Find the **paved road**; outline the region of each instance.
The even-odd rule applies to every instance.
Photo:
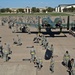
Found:
[[[0,36],[2,36],[1,41],[2,39],[2,42],[3,46],[5,42],[10,44],[12,52],[12,55],[10,55],[11,58],[8,62],[4,62],[3,59],[0,59],[0,75],[51,75],[51,72],[50,72],[49,68],[50,64],[50,60],[45,60],[44,57],[45,53],[45,49],[42,48],[39,44],[33,43],[33,38],[37,35],[34,33],[30,34],[30,35],[26,33],[12,33],[12,32],[9,28],[8,30],[8,25],[6,22],[6,26],[0,26]],[[69,75],[67,71],[67,67],[66,69],[61,63],[63,58],[63,56],[66,50],[68,50],[71,56],[71,58],[75,58],[75,37],[72,36],[67,33],[68,34],[63,35],[65,34],[55,35],[55,37],[51,37],[47,34],[45,35],[47,39],[48,40],[50,45],[53,44],[54,46],[54,54],[55,58],[54,56],[55,64],[54,71],[55,71],[52,75]],[[29,62],[30,61],[22,61],[22,59],[29,59],[30,57],[30,48],[27,48],[27,46],[31,47],[33,44],[36,50],[36,55],[39,59],[40,56],[43,60],[43,66],[41,70],[37,70],[34,66],[35,66],[34,64]],[[19,46],[13,45],[13,38],[16,37],[17,34],[19,34],[22,40],[23,45],[21,46]],[[35,28],[31,28],[32,33],[34,30],[34,32],[37,31]]]

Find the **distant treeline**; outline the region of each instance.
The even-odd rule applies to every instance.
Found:
[[[9,8],[2,8],[1,10],[0,8],[0,12],[3,13],[7,12],[8,13],[16,12],[17,13],[25,13],[26,12],[24,8],[20,8],[12,10]],[[54,8],[50,7],[49,7],[42,9],[41,13],[42,12],[53,12],[54,10]],[[40,12],[40,8],[32,7],[31,10],[31,12],[34,12],[32,13],[36,12]]]

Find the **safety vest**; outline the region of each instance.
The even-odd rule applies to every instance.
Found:
[[[32,56],[34,53],[35,52],[31,52]]]
[[[65,58],[68,59],[71,57],[69,55],[65,55]]]
[[[8,54],[8,51],[6,50],[4,50],[4,54]]]
[[[66,59],[69,59],[69,56],[66,56]]]
[[[50,65],[53,65],[54,63],[54,61],[52,61],[51,60]]]
[[[43,62],[41,58],[40,61],[41,62]]]

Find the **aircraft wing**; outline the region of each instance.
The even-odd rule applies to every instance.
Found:
[[[38,28],[38,24],[29,23],[19,22],[14,22],[17,24],[23,24],[24,25],[33,27]]]
[[[73,22],[68,24],[64,24],[60,25],[62,26],[62,28],[74,27],[75,26],[75,22]]]

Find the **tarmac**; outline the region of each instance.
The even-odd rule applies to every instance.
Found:
[[[35,28],[30,27],[31,32],[32,32],[31,34],[25,33],[12,33],[11,29],[8,28],[8,24],[6,22],[5,26],[1,26],[0,24],[0,36],[3,38],[1,38],[3,46],[4,44],[5,43],[9,43],[12,51],[12,53],[13,54],[9,55],[10,59],[8,62],[4,62],[4,60],[0,58],[0,75],[69,75],[68,71],[67,73],[67,69],[66,67],[62,65],[63,57],[63,56],[67,49],[67,52],[68,50],[71,56],[71,58],[75,58],[75,37],[74,37],[68,33],[63,33],[65,34],[61,33],[60,35],[55,35],[55,37],[50,37],[50,35],[49,34],[45,34],[46,37],[49,43],[49,45],[53,44],[54,48],[54,55],[53,53],[55,63],[54,66],[55,64],[54,69],[54,73],[51,73],[49,69],[50,64],[50,60],[45,60],[44,58],[46,50],[41,46],[38,44],[33,42],[33,39],[36,35],[35,31],[36,33],[37,29]],[[31,48],[26,48],[29,47],[33,46],[33,44],[36,50],[36,54],[37,58],[42,58],[43,62],[43,68],[42,66],[41,70],[38,70],[33,63],[30,63],[30,61],[23,61],[23,59],[30,59],[31,55],[30,57],[30,52]],[[22,45],[21,46],[17,46],[13,44],[13,38],[15,38],[17,34],[19,34],[21,38],[22,42]]]

